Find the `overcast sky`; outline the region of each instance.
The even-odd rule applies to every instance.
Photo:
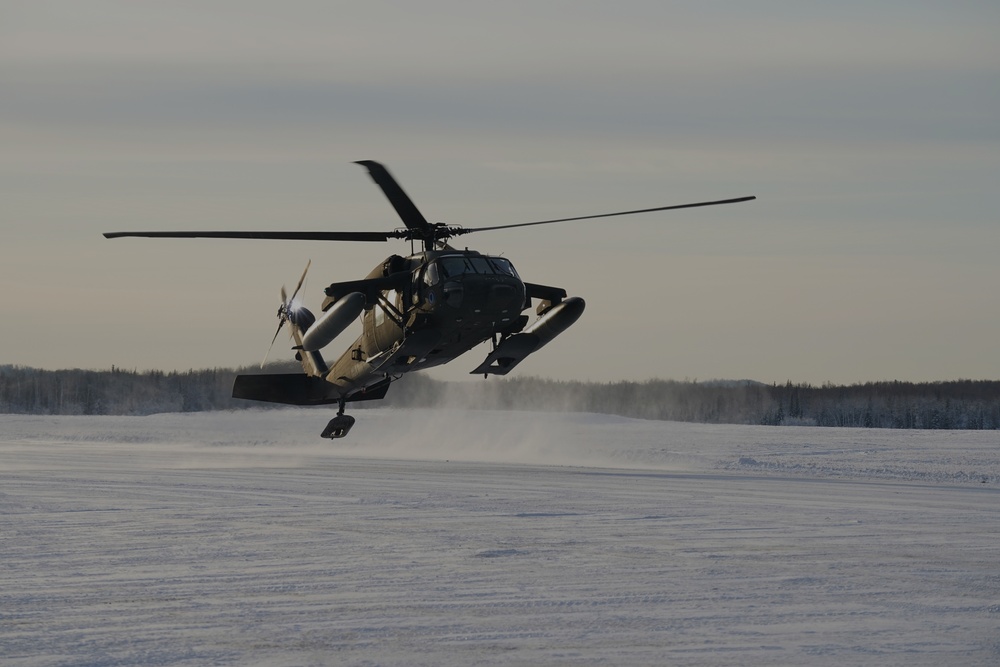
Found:
[[[390,253],[406,253],[409,245],[199,240],[103,239],[102,231],[171,229],[384,230],[401,226],[389,204],[354,159],[385,162],[429,220],[480,226],[751,195],[759,200],[737,205],[485,233],[460,239],[476,249],[509,257],[527,281],[563,287],[587,300],[587,312],[573,328],[519,367],[518,373],[581,380],[754,378],[768,383],[1000,378],[1000,219],[1000,4],[994,0],[847,2],[473,2],[25,1],[0,0],[0,362],[51,368],[186,369],[259,363],[273,333],[280,286],[293,283],[311,258],[305,304],[318,310],[325,284],[362,277]],[[464,377],[488,352],[480,347],[450,365],[444,377]],[[351,341],[331,346],[331,359]],[[277,346],[271,359],[292,355]]]

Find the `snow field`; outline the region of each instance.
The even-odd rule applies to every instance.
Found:
[[[291,410],[128,417],[50,417],[0,415],[0,509],[3,549],[0,564],[0,660],[6,665],[436,665],[639,664],[994,665],[1000,663],[1000,505],[1000,437],[994,432],[903,432],[694,425],[576,414],[369,410],[355,411],[359,423],[346,441],[318,440],[329,411]]]

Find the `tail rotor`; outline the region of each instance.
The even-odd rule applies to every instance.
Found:
[[[311,260],[309,260],[290,298],[287,297],[286,289],[283,285],[280,292],[281,296],[281,303],[278,309],[277,314],[279,321],[276,331],[269,347],[261,364],[262,369],[266,363],[267,359],[274,344],[285,323],[291,321],[293,325],[300,325],[304,330],[312,322],[307,323],[298,321],[300,313],[305,314],[309,312],[304,309],[300,309],[294,302],[305,281],[307,273],[311,265]]]

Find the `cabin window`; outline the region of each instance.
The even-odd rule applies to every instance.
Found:
[[[401,300],[399,294],[396,290],[390,290],[386,292],[382,292],[382,298],[386,299],[395,308],[399,308],[401,304]],[[387,310],[385,306],[380,303],[379,305],[375,307],[375,325],[376,327],[382,324],[385,320]]]
[[[380,303],[375,309],[375,326],[377,327],[383,324],[386,318],[386,308]],[[382,292],[383,297],[388,300],[389,303],[398,308],[399,304],[399,293],[394,290],[390,290],[386,292]]]

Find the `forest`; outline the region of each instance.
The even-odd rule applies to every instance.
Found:
[[[530,376],[456,382],[415,374],[396,381],[384,402],[351,404],[351,411],[382,405],[405,408],[458,407],[473,409],[583,411],[646,419],[715,423],[909,429],[1000,429],[1000,381],[962,380],[925,383],[886,381],[849,385],[765,384],[748,380],[731,381],[657,380],[604,383],[550,380]],[[282,407],[231,398],[230,393],[236,374],[262,372],[257,368],[189,370],[185,372],[137,371],[113,367],[109,370],[46,370],[0,364],[0,413],[99,415],[143,415],[156,413]],[[265,372],[296,372],[299,366],[279,363],[269,365]]]

